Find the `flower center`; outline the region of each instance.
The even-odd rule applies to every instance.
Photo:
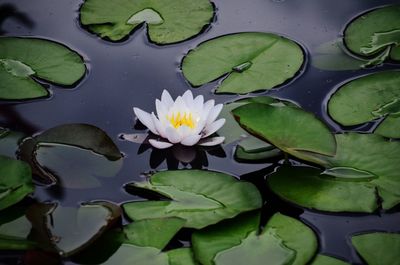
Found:
[[[178,128],[181,126],[186,126],[192,129],[196,127],[195,124],[192,114],[193,113],[189,113],[189,114],[185,112],[184,113],[178,112],[177,113],[173,113],[171,116],[167,116],[167,119],[174,128]]]

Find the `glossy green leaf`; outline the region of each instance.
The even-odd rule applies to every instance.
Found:
[[[158,44],[168,44],[183,41],[192,37],[198,34],[211,22],[214,15],[214,9],[212,3],[207,0],[190,1],[180,0],[163,1],[159,0],[142,0],[138,1],[120,0],[115,1],[99,0],[86,0],[82,6],[80,12],[80,17],[81,23],[91,31],[103,38],[109,39],[113,41],[118,41],[128,37],[131,32],[140,27],[143,23],[147,23],[148,35],[150,40]]]
[[[312,230],[300,222],[292,218],[276,213],[269,221],[261,234],[257,234],[259,227],[259,215],[244,215],[201,230],[193,234],[192,243],[196,258],[204,265],[237,264],[264,264],[267,259],[269,264],[293,264],[297,265],[306,264],[313,256],[317,248],[317,240]]]
[[[400,112],[400,71],[385,71],[361,77],[347,83],[339,88],[333,95],[329,101],[328,106],[329,113],[333,119],[342,125],[347,126],[352,126],[375,120],[381,117],[385,118],[376,129],[376,133],[387,137],[400,138],[400,120],[398,116]]]
[[[55,204],[37,204],[32,206],[27,212],[27,216],[33,226],[32,238],[34,238],[46,249],[54,251],[64,257],[72,255],[80,251],[89,245],[94,241],[120,218],[121,212],[119,207],[110,203],[102,202],[91,202],[83,204],[78,208],[62,207]]]
[[[0,155],[2,155],[10,157],[15,157],[16,159],[16,153],[19,147],[19,145],[21,141],[25,136],[25,134],[18,132],[11,131],[7,129],[0,128]]]
[[[307,153],[315,153],[333,156],[335,154],[336,146],[334,137],[326,126],[313,115],[299,108],[290,106],[274,106],[263,104],[254,103],[242,106],[233,110],[233,114],[242,127],[254,135],[269,142],[283,151],[300,158],[307,157]]]
[[[28,164],[22,161],[16,160],[0,155],[0,211],[20,201],[25,197],[30,194],[34,192],[34,187],[32,181],[31,170]]]
[[[370,265],[390,265],[399,264],[400,242],[400,234],[377,232],[373,232],[375,233],[364,234],[353,236],[351,239],[352,243],[357,251],[366,262]]]
[[[181,248],[173,250],[167,252],[169,259],[169,265],[194,265],[198,264],[195,260],[192,250],[189,248]]]
[[[129,184],[128,187],[132,187],[156,192],[169,199],[160,201],[140,201],[125,203],[123,207],[127,215],[134,220],[139,220],[153,218],[174,217],[178,217],[186,220],[185,227],[200,228],[216,223],[224,219],[231,218],[242,212],[253,210],[261,207],[261,197],[257,189],[253,184],[239,181],[231,176],[221,173],[203,170],[180,170],[176,171],[167,171],[155,173],[148,181]]]
[[[0,40],[0,80],[3,80],[0,84],[0,99],[13,100],[38,98],[48,96],[49,92],[39,83],[34,78],[38,78],[53,83],[63,85],[72,85],[82,78],[86,70],[83,60],[80,55],[61,44],[44,39],[30,38],[2,37]]]
[[[281,167],[267,179],[270,189],[282,199],[299,205],[308,208],[326,211],[337,212],[372,212],[378,208],[374,185],[368,182],[351,182],[329,177],[325,177],[319,169],[308,167]]]
[[[345,30],[344,35],[344,40],[347,46],[353,53],[364,56],[375,55],[388,47],[390,48],[400,44],[400,5],[392,5],[370,11],[362,15],[351,22]],[[390,58],[396,59],[395,55]]]
[[[310,265],[348,265],[350,264],[339,259],[331,257],[326,255],[318,254],[315,258]]]
[[[229,93],[244,94],[256,91],[270,89],[275,87],[294,77],[298,72],[303,64],[304,58],[303,52],[300,46],[293,41],[277,35],[268,33],[248,32],[222,36],[202,43],[197,47],[189,52],[183,60],[182,65],[182,70],[185,77],[193,86],[200,86],[227,75],[216,89],[216,93]]]

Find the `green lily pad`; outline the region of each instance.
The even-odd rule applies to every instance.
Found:
[[[256,91],[270,89],[275,87],[294,77],[298,72],[303,64],[304,58],[303,52],[300,46],[296,43],[288,39],[274,34],[255,32],[247,32],[222,36],[205,42],[189,52],[182,61],[182,70],[185,77],[192,86],[200,86],[227,75],[216,89],[216,93],[227,93],[244,94]]]
[[[96,177],[106,177],[115,176],[118,172],[122,165],[122,157],[120,152],[115,144],[109,136],[103,131],[95,126],[84,124],[67,124],[52,128],[40,134],[25,140],[20,147],[20,155],[23,160],[29,162],[35,175],[39,177],[42,182],[47,183],[58,183],[63,186],[73,188],[87,188],[99,186],[100,184]]]
[[[37,204],[30,207],[27,212],[27,216],[33,227],[31,237],[43,247],[48,250],[53,251],[64,257],[72,255],[80,251],[88,246],[110,227],[116,223],[120,219],[121,211],[119,207],[110,203],[104,202],[91,202],[83,204],[78,208],[66,207],[62,207],[56,204]]]
[[[127,215],[134,220],[140,220],[152,218],[174,217],[178,217],[186,220],[185,227],[195,228],[199,229],[227,218],[232,218],[240,213],[260,208],[262,203],[260,194],[253,184],[239,181],[231,176],[221,173],[203,170],[180,170],[176,171],[167,171],[155,173],[148,181],[129,184],[128,187],[143,189],[156,192],[169,199],[161,201],[140,201],[125,203],[123,207]]]
[[[326,255],[318,254],[315,258],[310,264],[311,265],[350,265],[350,264],[339,259],[331,257]]]
[[[400,5],[392,5],[370,11],[362,15],[351,22],[346,29],[344,33],[344,41],[351,52],[363,56],[372,56],[377,54],[388,48],[389,52],[395,46],[397,50],[400,43]],[[392,59],[398,58],[390,53]]]
[[[351,239],[352,243],[357,251],[366,262],[370,265],[390,265],[399,264],[400,242],[400,234],[390,233],[375,232],[373,233],[365,234],[353,236]]]
[[[198,231],[193,234],[192,241],[195,256],[203,265],[242,264],[264,264],[267,259],[269,264],[291,264],[295,265],[306,264],[313,256],[317,248],[317,240],[312,230],[300,222],[292,218],[276,213],[269,221],[261,234],[257,233],[259,226],[259,215],[244,215]]]
[[[31,225],[29,221],[25,216],[25,208],[21,207],[12,207],[2,211],[0,217],[0,250],[24,250],[31,249],[36,247],[36,243],[28,239],[31,229]]]
[[[170,44],[186,40],[200,33],[212,21],[214,14],[214,8],[212,3],[207,0],[190,1],[180,0],[172,0],[167,2],[159,0],[143,0],[139,1],[119,0],[110,2],[106,0],[86,0],[82,6],[80,12],[80,20],[83,25],[88,27],[88,29],[101,37],[114,41],[118,41],[123,39],[136,29],[140,27],[143,23],[147,23],[148,32],[148,36],[151,41],[158,44]]]
[[[194,265],[198,264],[195,260],[193,252],[190,248],[181,248],[179,249],[172,250],[168,252],[167,252],[169,259],[169,265]]]
[[[334,137],[327,127],[311,113],[306,112],[298,107],[286,106],[275,106],[256,103],[252,103],[235,109],[232,112],[239,124],[250,133],[272,144],[287,153],[303,159],[313,157],[311,154],[321,154],[331,156],[335,155],[336,145]]]
[[[64,45],[51,41],[43,39],[29,38],[5,37],[0,37],[0,80],[3,80],[0,84],[0,99],[10,100],[31,99],[49,96],[49,93],[41,84],[36,81],[36,78],[57,84],[69,86],[74,84],[84,76],[86,69],[83,60],[81,56]]]
[[[328,110],[331,117],[340,124],[346,126],[350,126],[362,124],[366,122],[373,121],[379,118],[384,119],[376,129],[375,133],[392,138],[400,138],[400,71],[385,71],[361,77],[347,83],[339,88],[333,95],[329,101],[328,106]]]
[[[25,136],[26,135],[20,132],[16,132],[8,130],[9,129],[0,128],[0,155],[2,155],[10,157],[15,157],[16,159],[16,153],[19,147],[19,145],[21,141]]]
[[[25,197],[30,194],[34,192],[34,187],[32,181],[31,170],[28,164],[22,161],[12,159],[5,156],[0,156],[0,211],[20,201]]]

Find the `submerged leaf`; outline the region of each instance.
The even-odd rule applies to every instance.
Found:
[[[46,81],[62,85],[73,85],[82,78],[86,70],[84,63],[80,55],[61,44],[44,39],[30,38],[2,37],[0,41],[0,99],[13,100],[38,98],[48,96],[48,91],[39,83],[33,78],[39,78]]]
[[[270,89],[277,86],[294,77],[301,67],[304,60],[304,56],[301,47],[293,41],[280,36],[268,33],[247,32],[222,36],[205,42],[189,52],[182,61],[182,70],[185,77],[193,86],[200,86],[209,82],[227,75],[217,88],[216,93],[231,93],[244,94],[260,90]]]
[[[182,0],[172,0],[168,1],[156,0],[142,0],[138,1],[120,0],[111,1],[105,0],[86,0],[82,6],[80,12],[80,17],[81,23],[91,31],[104,38],[114,41],[122,40],[144,23],[147,24],[149,39],[157,44],[170,44],[186,40],[198,34],[211,22],[214,15],[214,9],[212,3],[207,0],[188,1]]]
[[[363,180],[361,181],[370,180],[377,178],[377,176],[369,172],[349,167],[335,167],[324,170],[321,174],[324,175],[332,176],[337,178],[348,179],[352,181]]]
[[[21,141],[25,136],[25,134],[18,132],[11,131],[7,129],[4,129],[0,128],[0,155],[2,155],[10,157],[15,157],[16,159],[16,153],[19,147],[19,145]]]

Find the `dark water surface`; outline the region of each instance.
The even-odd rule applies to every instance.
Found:
[[[179,69],[181,59],[189,50],[204,41],[225,34],[248,31],[273,32],[286,36],[298,42],[305,48],[308,59],[302,73],[294,80],[276,90],[257,94],[267,94],[290,99],[300,104],[305,110],[313,112],[328,123],[334,132],[341,131],[340,127],[334,124],[324,112],[324,99],[341,83],[357,76],[386,69],[394,69],[400,66],[387,64],[373,69],[337,72],[317,70],[310,64],[311,57],[319,45],[340,37],[346,24],[361,13],[370,9],[399,1],[393,0],[280,0],[214,0],[216,7],[216,19],[204,34],[182,43],[160,47],[148,42],[145,26],[138,30],[122,43],[112,43],[102,40],[80,27],[78,17],[81,0],[0,0],[0,34],[7,36],[35,36],[64,43],[84,56],[88,69],[86,77],[74,88],[63,88],[51,84],[51,98],[20,103],[0,102],[0,126],[23,132],[29,135],[66,123],[88,123],[105,130],[116,143],[125,156],[123,168],[116,177],[102,180],[103,186],[89,191],[75,190],[55,190],[38,187],[35,196],[40,201],[58,201],[65,206],[75,206],[84,201],[102,199],[118,203],[139,198],[125,192],[123,184],[141,179],[141,173],[157,170],[180,168],[186,166],[172,161],[171,155],[149,149],[141,153],[137,144],[119,140],[118,134],[140,132],[133,128],[135,122],[132,107],[136,106],[147,111],[155,110],[154,99],[160,96],[163,89],[168,89],[174,97],[190,88]],[[320,252],[342,258],[354,264],[363,264],[351,246],[349,235],[371,230],[400,232],[400,217],[399,208],[390,212],[372,215],[360,215],[330,214],[305,211],[283,203],[267,193],[267,205],[271,204],[271,211],[278,209],[288,215],[299,217],[313,228],[319,236]],[[233,161],[233,145],[228,145],[222,150],[214,151],[214,155],[207,154],[207,162],[202,156],[194,166],[225,172],[259,184],[260,189],[264,188],[264,183],[258,180],[275,167],[270,164],[244,164]],[[214,98],[219,104],[239,98],[234,95],[214,95],[212,89],[217,82],[192,90],[195,95],[203,94],[206,99]],[[0,264],[16,264],[13,253],[0,253]],[[255,171],[259,177],[248,174]]]

